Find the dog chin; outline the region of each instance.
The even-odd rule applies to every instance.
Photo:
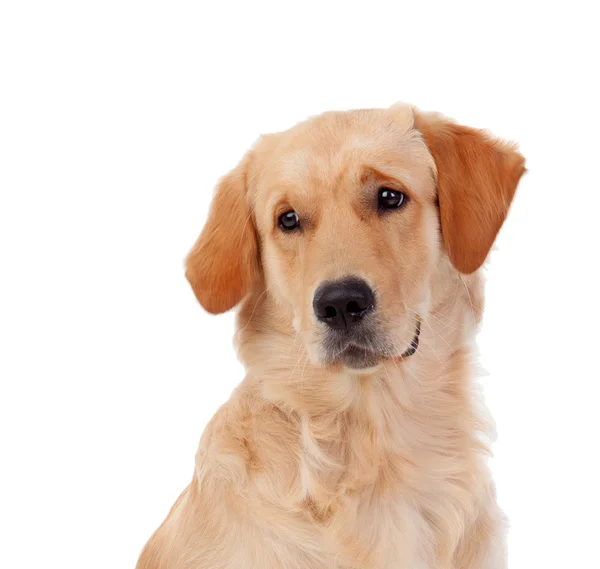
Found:
[[[366,371],[370,369],[378,367],[383,359],[382,355],[373,352],[365,348],[354,345],[349,345],[342,353],[338,355],[334,363],[342,365],[349,370]]]
[[[348,371],[362,374],[369,373],[380,367],[386,358],[383,354],[376,353],[366,348],[351,344],[341,351],[335,354],[325,353],[321,352],[321,357],[318,363],[319,367],[342,368]]]

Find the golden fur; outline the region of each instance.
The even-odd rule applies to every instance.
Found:
[[[144,549],[137,569],[349,569],[504,568],[504,517],[496,504],[493,485],[486,465],[490,428],[473,382],[474,336],[483,311],[482,265],[504,219],[525,165],[515,148],[483,133],[401,105],[388,109],[327,113],[281,133],[264,136],[218,187],[207,224],[188,258],[186,274],[199,301],[209,312],[220,313],[240,304],[236,342],[248,375],[207,426],[200,442],[193,479]],[[319,282],[357,274],[376,289],[378,326],[386,346],[379,364],[357,371],[329,361],[323,347],[323,332],[312,313],[312,297]],[[402,210],[380,216],[370,199],[382,185],[404,192],[410,201]],[[301,215],[302,231],[287,235],[278,228],[278,215],[292,208]],[[412,357],[401,357],[413,338],[415,317],[422,319],[421,345]]]

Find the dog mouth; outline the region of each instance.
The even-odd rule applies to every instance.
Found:
[[[402,352],[396,347],[377,340],[371,333],[358,338],[339,337],[334,341],[327,342],[326,349],[330,356],[330,363],[334,365],[341,365],[350,369],[362,370],[377,366],[386,360],[403,360],[413,355],[418,350],[421,327],[421,322],[419,318],[415,324],[413,337],[407,347]]]
[[[376,352],[369,348],[354,344],[349,344],[345,349],[336,355],[333,359],[334,364],[342,365],[347,368],[352,369],[365,369],[377,366],[382,360],[386,358],[385,354],[381,352]]]

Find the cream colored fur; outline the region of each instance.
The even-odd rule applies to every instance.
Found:
[[[298,131],[277,135],[277,147],[296,145],[291,160],[276,162],[273,139],[261,142],[253,152],[254,168],[244,179],[260,256],[241,289],[243,298],[238,317],[237,348],[248,375],[208,425],[202,437],[191,482],[142,553],[137,569],[502,569],[505,565],[505,520],[496,503],[494,488],[486,462],[492,428],[475,386],[475,335],[483,310],[483,283],[479,269],[469,275],[458,272],[445,254],[435,207],[436,166],[415,126],[412,109],[381,111],[383,118],[369,119],[376,129],[390,121],[390,113],[403,113],[395,136],[409,137],[415,149],[402,166],[422,207],[411,222],[408,218],[389,223],[415,223],[416,264],[401,259],[385,267],[367,252],[369,232],[377,231],[375,218],[354,250],[353,268],[367,266],[364,272],[386,294],[387,271],[404,268],[403,279],[417,282],[413,291],[406,287],[404,307],[389,315],[399,349],[409,340],[404,323],[411,310],[423,319],[419,350],[409,358],[392,357],[363,372],[322,364],[314,348],[320,338],[306,307],[316,284],[325,277],[325,261],[303,273],[307,263],[354,238],[339,238],[344,226],[309,246],[296,244],[295,254],[303,256],[302,264],[285,269],[285,246],[266,224],[270,216],[272,185],[266,183],[277,165],[288,164],[287,176],[303,176],[317,154],[320,167],[339,182],[343,159],[328,160]],[[371,134],[361,123],[351,137],[345,134],[335,148],[364,147]],[[337,133],[353,126],[318,117],[312,127]],[[317,208],[327,208],[326,198],[317,193],[312,198]],[[343,255],[334,272],[344,274],[347,264]],[[289,282],[296,282],[299,296],[288,295]],[[381,155],[385,141],[369,143]],[[362,162],[352,149],[350,164]]]

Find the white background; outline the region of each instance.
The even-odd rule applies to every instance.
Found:
[[[0,7],[0,441],[0,566],[8,568],[132,568],[142,547],[192,475],[194,454],[203,426],[244,375],[231,346],[233,315],[209,317],[197,304],[183,276],[183,258],[201,229],[216,180],[231,168],[260,133],[283,129],[324,110],[388,105],[403,100],[520,142],[529,167],[488,269],[487,310],[480,339],[486,399],[496,419],[499,433],[493,464],[501,504],[511,518],[510,563],[511,568],[598,568],[599,495],[599,278],[598,87],[598,28],[589,3],[481,2],[471,4],[408,2],[246,2],[54,1],[7,0]]]

